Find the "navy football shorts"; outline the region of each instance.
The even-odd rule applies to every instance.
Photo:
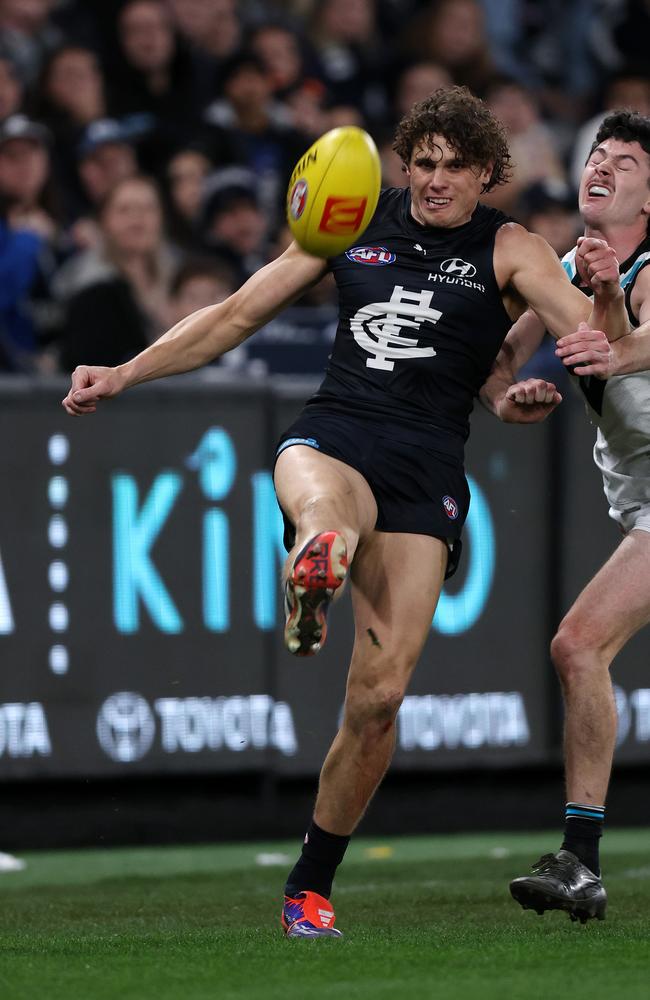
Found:
[[[309,406],[281,436],[276,453],[276,459],[287,448],[298,444],[311,447],[356,469],[366,480],[376,500],[378,511],[376,530],[430,535],[446,542],[449,550],[446,580],[457,570],[462,548],[461,533],[469,508],[470,494],[462,461],[462,442],[440,432],[423,432],[392,423],[379,425],[373,420]],[[283,510],[285,548],[289,551],[295,542],[295,528]]]

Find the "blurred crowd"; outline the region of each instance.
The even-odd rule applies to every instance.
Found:
[[[464,83],[487,102],[509,131],[515,169],[512,182],[485,199],[543,235],[560,255],[572,246],[580,229],[576,208],[576,183],[598,124],[608,109],[625,106],[650,115],[650,0],[334,0],[0,0],[0,371],[52,373],[71,370],[77,363],[116,364],[126,360],[194,309],[222,300],[290,242],[284,219],[284,195],[293,164],[318,135],[339,124],[358,124],[370,130],[380,148],[385,186],[402,186],[407,180],[391,145],[394,126],[411,105],[438,87]],[[246,373],[321,371],[337,321],[332,282],[328,279],[222,363]]]

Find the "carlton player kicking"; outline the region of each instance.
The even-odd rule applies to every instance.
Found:
[[[77,367],[64,407],[73,416],[94,412],[98,401],[139,383],[199,367],[242,342],[331,269],[340,293],[340,324],[323,384],[279,443],[274,479],[291,549],[286,566],[286,645],[297,655],[315,654],[323,643],[327,604],[349,574],[356,630],[342,724],[323,766],[314,814],[298,861],[288,877],[282,923],[290,937],[339,936],[330,897],[335,870],[393,754],[396,715],[428,632],[444,579],[456,570],[469,496],[462,463],[470,410],[513,321],[529,304],[557,338],[566,335],[591,318],[592,303],[570,283],[550,246],[497,211],[477,204],[480,194],[509,179],[509,154],[503,128],[466,88],[440,90],[414,107],[397,128],[395,147],[405,165],[410,187],[384,191],[362,245],[326,262],[308,255],[294,244],[223,303],[193,313],[132,360],[116,368]],[[611,340],[628,332],[622,291],[609,283],[594,306]],[[525,407],[505,397],[499,407],[503,419],[540,420],[558,398],[553,386],[535,382],[535,402]],[[603,266],[612,265],[613,251],[603,249]]]

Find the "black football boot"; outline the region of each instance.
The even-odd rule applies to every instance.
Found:
[[[540,916],[547,910],[566,910],[573,921],[580,920],[584,925],[590,918],[605,919],[607,896],[601,880],[572,853],[561,849],[557,854],[545,854],[532,866],[530,875],[519,877],[510,882],[510,894],[525,909],[534,909]]]

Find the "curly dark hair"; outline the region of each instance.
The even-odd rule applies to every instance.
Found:
[[[616,110],[605,117],[600,126],[590,151],[590,155],[598,145],[610,138],[614,138],[627,143],[637,142],[650,157],[650,117],[628,110]]]
[[[423,100],[415,104],[411,110],[400,122],[396,131],[393,147],[404,163],[408,166],[414,148],[424,139],[435,134],[442,136],[465,163],[482,170],[492,165],[492,172],[489,180],[483,187],[484,192],[489,191],[498,185],[507,183],[511,175],[511,161],[505,129],[489,110],[483,101],[473,95],[467,87],[455,86],[439,89]]]

